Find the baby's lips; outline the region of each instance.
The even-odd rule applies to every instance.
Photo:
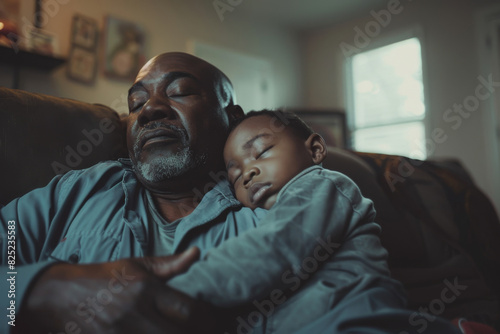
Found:
[[[267,182],[257,182],[250,187],[249,192],[249,197],[250,203],[254,204],[260,202],[263,197],[267,191],[271,186],[271,183]]]

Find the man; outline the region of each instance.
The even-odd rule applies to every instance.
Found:
[[[223,169],[222,150],[230,119],[243,115],[241,108],[233,103],[231,83],[218,69],[198,58],[182,53],[167,53],[155,57],[142,68],[129,92],[129,115],[127,129],[127,145],[131,159],[102,163],[86,170],[72,171],[51,181],[45,188],[35,190],[1,208],[2,234],[7,236],[11,222],[15,222],[17,269],[15,289],[18,317],[13,328],[3,321],[1,327],[3,334],[9,328],[20,333],[171,333],[210,332],[215,320],[212,308],[195,301],[165,285],[166,280],[185,271],[199,256],[198,250],[189,247],[197,246],[203,254],[229,237],[255,227],[266,211],[245,209],[234,198],[226,182],[213,182]],[[409,326],[408,314],[390,307],[400,307],[402,299],[392,286],[377,285],[372,289],[348,292],[351,296],[311,327],[304,329],[303,333],[321,333],[329,327],[328,332],[353,329],[358,332],[376,325],[380,333]],[[2,280],[2,294],[9,289],[12,281]],[[383,311],[380,317],[371,313],[373,304]],[[5,311],[11,301],[2,296]],[[1,254],[5,266],[7,254]],[[151,257],[179,253],[175,256]]]
[[[197,314],[199,305],[164,285],[165,279],[182,271],[197,258],[197,252],[190,250],[179,258],[143,259],[147,255],[171,254],[187,248],[184,236],[198,225],[225,222],[224,210],[239,205],[233,198],[215,209],[212,218],[205,217],[215,205],[209,202],[193,214],[201,199],[214,181],[209,175],[223,169],[222,149],[230,119],[242,115],[242,109],[234,104],[231,83],[218,69],[196,57],[181,53],[167,53],[154,58],[140,71],[129,95],[130,114],[127,127],[128,147],[132,161],[109,162],[81,171],[74,171],[55,178],[47,187],[33,191],[1,208],[2,234],[8,236],[8,221],[16,221],[17,257],[16,300],[19,313],[14,330],[29,324],[42,333],[81,330],[85,332],[99,333],[111,330],[122,333],[164,333],[165,329],[186,331],[191,315]],[[157,219],[174,224],[187,215],[193,223],[185,223],[186,228],[175,235],[165,231],[162,222],[148,226],[147,221]],[[257,218],[249,214],[249,228]],[[149,238],[162,238],[163,243],[151,242]],[[73,262],[86,263],[107,262],[102,264],[78,265]],[[3,293],[9,290],[7,285],[2,291],[2,300],[8,302]],[[196,321],[205,329],[208,324],[200,319]],[[106,262],[130,257],[143,258]],[[8,261],[5,252],[1,261]],[[8,326],[2,321],[4,332]]]

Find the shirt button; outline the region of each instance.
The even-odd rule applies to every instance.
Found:
[[[71,255],[68,260],[71,263],[78,263],[79,259],[79,255],[75,253]]]

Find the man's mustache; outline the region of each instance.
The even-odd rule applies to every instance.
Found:
[[[141,143],[146,132],[155,130],[159,129],[163,129],[173,134],[181,140],[181,142],[186,143],[188,139],[188,135],[186,130],[184,128],[180,127],[170,124],[165,124],[161,122],[152,122],[147,124],[141,129],[136,138],[134,145],[135,151],[137,152],[141,150]]]

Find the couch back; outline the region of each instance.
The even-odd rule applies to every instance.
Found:
[[[377,213],[376,221],[382,226],[381,241],[389,253],[389,265],[393,276],[405,284],[408,294],[410,308],[417,310],[422,308],[433,314],[450,318],[462,317],[483,322],[498,328],[500,327],[500,286],[500,221],[491,202],[475,185],[467,173],[457,161],[419,161],[400,156],[347,151],[330,147],[325,167],[342,172],[351,178],[359,187],[364,196],[373,200]],[[455,295],[448,295],[451,286],[460,286]]]
[[[35,188],[44,186],[56,175],[71,169],[80,169],[92,166],[97,162],[126,156],[124,125],[115,111],[103,105],[90,104],[68,99],[59,98],[0,87],[0,204],[6,204],[11,200]]]

